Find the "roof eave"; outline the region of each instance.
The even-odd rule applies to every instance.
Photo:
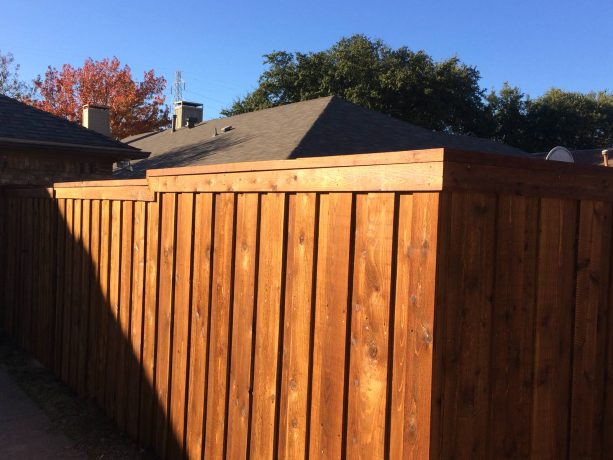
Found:
[[[121,147],[109,147],[78,144],[63,143],[47,141],[35,141],[23,139],[4,138],[0,138],[0,149],[14,149],[21,152],[36,153],[46,153],[50,151],[57,151],[61,149],[61,152],[69,155],[80,154],[86,154],[98,157],[102,157],[111,158],[115,160],[132,159],[143,159],[149,157],[150,152],[146,152],[128,145],[125,148]]]

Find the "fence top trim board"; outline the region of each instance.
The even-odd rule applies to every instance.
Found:
[[[9,194],[66,198],[154,201],[158,192],[385,192],[432,192],[450,190],[494,191],[523,195],[553,196],[574,199],[582,198],[613,201],[613,171],[605,167],[571,164],[527,158],[469,152],[440,148],[436,149],[284,160],[225,164],[152,170],[148,171],[146,179],[138,179],[57,183],[49,189],[5,190]]]

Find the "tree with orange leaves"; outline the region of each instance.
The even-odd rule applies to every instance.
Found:
[[[75,122],[81,122],[83,105],[88,104],[104,105],[110,107],[110,124],[112,136],[119,139],[130,135],[153,131],[169,125],[169,110],[165,103],[163,91],[167,83],[163,76],[156,76],[153,70],[146,71],[141,82],[134,81],[129,65],[122,66],[119,60],[115,57],[95,61],[90,58],[85,61],[83,67],[76,68],[68,64],[63,65],[61,70],[49,66],[43,80],[40,76],[34,81],[39,98],[29,100],[33,105],[41,109]]]

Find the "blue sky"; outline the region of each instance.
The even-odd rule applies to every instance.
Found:
[[[29,79],[43,73],[49,64],[58,67],[65,63],[80,65],[88,56],[97,59],[114,56],[130,65],[139,79],[144,70],[152,68],[171,82],[177,69],[181,69],[188,86],[183,98],[205,103],[205,118],[215,117],[237,97],[253,89],[262,70],[262,55],[273,50],[308,51],[326,49],[343,36],[359,33],[382,39],[394,48],[405,45],[414,50],[423,49],[437,59],[458,55],[462,60],[480,70],[484,88],[499,88],[506,80],[535,97],[553,86],[580,91],[612,89],[613,67],[613,1],[522,0],[518,1],[398,1],[376,2],[362,0],[244,1],[216,2],[181,0],[177,1],[115,1],[22,0],[3,3],[0,31],[0,51],[11,51],[22,68],[22,77]]]

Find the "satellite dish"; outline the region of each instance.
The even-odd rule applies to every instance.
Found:
[[[575,163],[574,158],[571,152],[567,148],[560,146],[556,146],[547,154],[546,159],[547,160],[557,161],[571,163]]]

